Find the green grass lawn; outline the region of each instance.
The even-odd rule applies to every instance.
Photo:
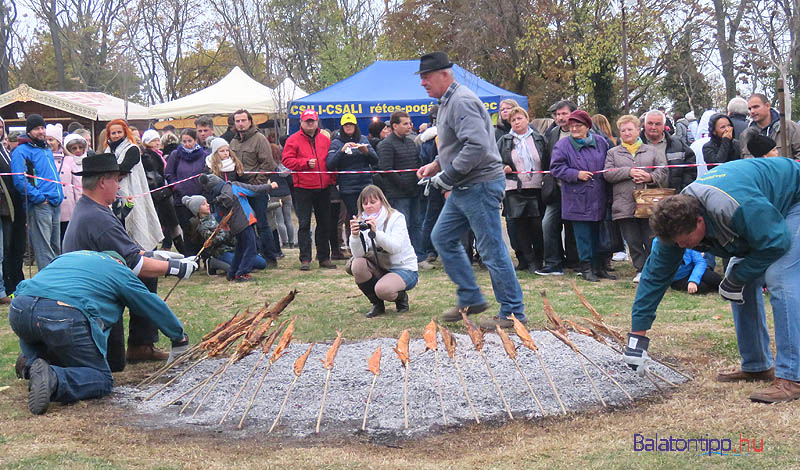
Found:
[[[136,424],[136,417],[107,400],[83,402],[68,406],[53,406],[45,416],[33,417],[26,409],[27,384],[14,378],[13,365],[19,348],[5,318],[0,321],[0,390],[0,422],[0,468],[19,469],[77,468],[81,469],[310,468],[419,469],[476,468],[516,469],[523,468],[571,469],[578,468],[628,469],[673,468],[800,468],[797,458],[800,438],[796,432],[800,401],[772,406],[751,403],[747,398],[754,384],[721,384],[713,381],[718,369],[739,364],[730,307],[716,295],[696,296],[670,291],[662,303],[650,338],[652,355],[679,364],[696,378],[665,397],[656,396],[629,409],[591,412],[533,422],[515,422],[504,425],[472,425],[443,434],[386,446],[368,442],[363,435],[335,442],[319,440],[277,441],[267,437],[248,439],[187,429],[154,429]],[[298,271],[297,250],[289,250],[279,269],[255,273],[256,282],[237,284],[199,273],[178,286],[168,303],[182,321],[193,342],[235,312],[278,300],[293,288],[300,293],[284,314],[297,316],[295,337],[300,341],[331,342],[341,329],[345,341],[395,336],[409,327],[413,336],[420,337],[425,324],[455,303],[455,288],[441,269],[421,273],[419,285],[409,293],[411,312],[400,315],[387,305],[387,315],[372,319],[363,318],[370,305],[343,269]],[[764,439],[765,452],[736,457],[632,451],[633,433],[656,434],[687,438],[701,436],[731,438],[739,436]],[[589,315],[572,291],[573,274],[544,278],[523,273],[519,275],[531,330],[546,327],[540,292],[545,290],[558,315],[576,320]],[[630,322],[630,307],[635,293],[634,272],[628,263],[615,263],[620,280],[589,284],[579,279],[577,285],[610,325],[626,333]],[[114,376],[116,385],[137,383],[155,369],[158,364],[137,364]],[[498,312],[487,271],[475,271],[492,307],[484,316]],[[171,288],[175,278],[160,279],[161,296]]]

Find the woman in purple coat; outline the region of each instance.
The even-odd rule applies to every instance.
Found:
[[[168,183],[173,183],[193,176],[202,174],[205,164],[206,151],[198,144],[196,131],[192,129],[184,129],[181,134],[181,144],[169,155],[164,173]],[[173,198],[177,217],[184,234],[193,233],[190,221],[194,215],[181,203],[183,196],[202,195],[202,187],[197,177],[173,186]],[[190,237],[186,237],[184,247],[186,252],[182,254],[187,256],[196,254],[200,247],[188,241]]]
[[[586,281],[597,282],[602,278],[616,279],[606,271],[603,256],[597,251],[600,223],[605,216],[607,205],[607,186],[602,173],[593,173],[604,169],[605,159],[608,148],[607,140],[597,135],[589,133],[592,125],[591,117],[586,111],[576,110],[571,113],[568,120],[570,136],[559,141],[553,148],[550,170],[561,183],[562,211],[562,219],[572,221],[580,260],[579,273]]]

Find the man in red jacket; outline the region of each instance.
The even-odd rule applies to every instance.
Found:
[[[293,134],[287,139],[283,152],[283,164],[293,172],[293,181],[295,190],[294,203],[299,223],[298,236],[301,263],[300,270],[306,271],[310,270],[311,254],[311,242],[310,229],[312,208],[316,219],[315,240],[320,268],[336,269],[336,265],[330,261],[330,246],[328,242],[331,225],[330,217],[331,205],[330,188],[335,182],[335,176],[324,173],[327,171],[326,160],[330,144],[330,139],[318,130],[318,114],[313,110],[307,109],[301,115],[301,130]]]

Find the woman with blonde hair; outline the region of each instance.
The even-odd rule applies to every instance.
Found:
[[[638,284],[645,261],[650,252],[654,236],[647,218],[634,218],[636,206],[633,194],[634,189],[642,189],[650,185],[664,186],[667,182],[668,172],[664,167],[667,163],[666,157],[654,147],[643,143],[639,135],[640,120],[632,115],[624,115],[618,119],[617,124],[621,137],[621,144],[608,150],[604,165],[606,181],[612,185],[612,220],[617,223],[630,252],[633,264],[637,272],[633,282]],[[641,168],[643,167],[663,167],[661,168]]]
[[[618,145],[619,143],[617,138],[614,134],[609,121],[604,114],[596,114],[590,117],[594,125],[605,134],[610,143],[611,147]]]
[[[359,288],[370,301],[373,306],[366,315],[368,319],[385,313],[384,301],[394,301],[398,314],[409,310],[407,291],[411,289],[417,284],[418,278],[417,258],[408,233],[404,215],[391,207],[382,190],[374,185],[369,185],[362,190],[357,200],[358,214],[351,219],[349,245],[353,255],[351,271]]]
[[[217,137],[211,140],[210,147],[210,153],[205,160],[205,164],[208,171],[226,181],[242,181],[243,170],[243,166],[241,162],[234,152],[230,148],[228,142],[224,139]]]

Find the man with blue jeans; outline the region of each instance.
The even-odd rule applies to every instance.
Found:
[[[417,184],[417,179],[414,172],[383,173],[381,187],[393,209],[397,210],[405,216],[408,231],[411,243],[414,248],[418,263],[424,262],[427,256],[423,249],[421,224],[423,219],[422,191]],[[409,114],[404,111],[396,111],[391,114],[389,122],[393,132],[382,140],[376,150],[378,158],[378,169],[383,170],[399,170],[416,169],[420,167],[420,149],[410,136],[412,125]]]
[[[500,205],[504,196],[505,180],[502,163],[494,138],[494,130],[489,115],[480,99],[469,89],[454,80],[452,65],[444,52],[438,52],[422,56],[420,63],[421,84],[431,97],[440,99],[437,127],[439,142],[437,159],[419,169],[418,178],[430,177],[432,186],[450,192],[432,234],[432,241],[442,260],[444,268],[451,280],[457,284],[458,306],[442,314],[442,321],[457,321],[461,319],[461,309],[470,315],[487,310],[488,306],[478,286],[470,263],[460,241],[462,235],[471,228],[474,232],[479,253],[490,274],[496,300],[500,303],[500,311],[497,316],[481,323],[481,327],[489,329],[514,327],[510,314],[526,324],[522,293],[510,255],[502,237]]]
[[[24,173],[39,178],[26,178],[23,174],[14,175],[13,182],[18,192],[27,198],[27,214],[30,237],[38,269],[42,270],[57,256],[61,253],[60,232],[60,205],[64,197],[59,174],[56,168],[53,155],[46,143],[45,121],[39,114],[33,114],[27,117],[26,130],[30,141],[18,146],[11,155],[11,170],[15,173]]]
[[[632,329],[625,352],[625,361],[643,375],[649,364],[647,353],[649,341],[645,334],[655,320],[655,311],[682,259],[685,247],[731,259],[726,274],[719,287],[720,296],[731,302],[742,369],[721,372],[716,379],[722,382],[741,381],[772,381],[770,386],[753,392],[749,397],[752,401],[771,403],[800,399],[800,164],[784,157],[733,161],[717,167],[686,187],[679,195],[666,198],[656,206],[650,223],[659,239],[645,265],[632,310]],[[776,357],[773,362],[762,294],[764,284],[769,288],[775,328]]]
[[[188,349],[188,338],[184,333],[181,323],[157,294],[151,292],[125,264],[124,258],[115,252],[76,251],[58,257],[31,279],[19,284],[9,312],[9,324],[20,339],[20,347],[28,365],[24,374],[29,377],[29,410],[34,414],[44,414],[52,401],[67,403],[92,398],[98,398],[111,393],[113,380],[105,355],[111,325],[119,322],[125,307],[148,317],[172,340],[173,350],[170,359]]]

